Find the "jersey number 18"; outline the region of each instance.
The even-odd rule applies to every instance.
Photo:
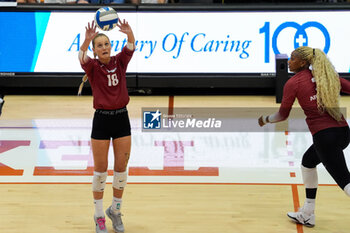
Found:
[[[108,81],[108,86],[114,86],[118,85],[119,80],[117,79],[117,75],[115,74],[111,74],[113,75],[107,75]]]

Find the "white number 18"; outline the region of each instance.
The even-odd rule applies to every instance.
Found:
[[[111,74],[113,75],[107,75],[108,79],[108,86],[114,86],[118,85],[119,80],[117,79],[117,75],[115,74]]]

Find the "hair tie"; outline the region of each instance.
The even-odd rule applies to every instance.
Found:
[[[313,56],[315,56],[315,49],[313,47]]]

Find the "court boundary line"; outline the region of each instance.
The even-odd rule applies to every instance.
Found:
[[[294,211],[297,212],[300,206],[298,190],[298,185],[296,184],[291,184],[292,194],[293,201]],[[296,223],[296,227],[297,233],[301,233],[305,232],[303,230],[303,225],[299,224]]]
[[[304,184],[281,183],[208,183],[190,182],[188,183],[176,182],[128,182],[127,185],[138,185],[142,184],[147,185],[173,185],[171,184],[180,185],[231,185],[262,185],[281,186],[289,186],[293,185],[298,186],[304,186]],[[0,185],[5,184],[91,184],[91,182],[0,182]],[[332,186],[336,187],[339,185],[335,184],[319,184],[319,186],[334,187]],[[106,182],[106,184],[112,184],[112,182]]]

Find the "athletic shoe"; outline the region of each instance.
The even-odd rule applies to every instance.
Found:
[[[299,224],[301,224],[308,227],[314,227],[315,225],[315,217],[314,213],[308,214],[304,211],[303,207],[301,208],[299,208],[298,212],[289,212],[288,211],[287,216],[295,222]]]
[[[95,217],[94,215],[94,219],[96,226],[96,233],[108,233],[105,223],[105,217]]]
[[[112,221],[114,231],[118,233],[123,233],[124,231],[124,226],[121,218],[122,214],[120,212],[117,214],[113,213],[112,209],[111,211],[111,205],[108,209],[107,207],[106,213],[107,215]]]

